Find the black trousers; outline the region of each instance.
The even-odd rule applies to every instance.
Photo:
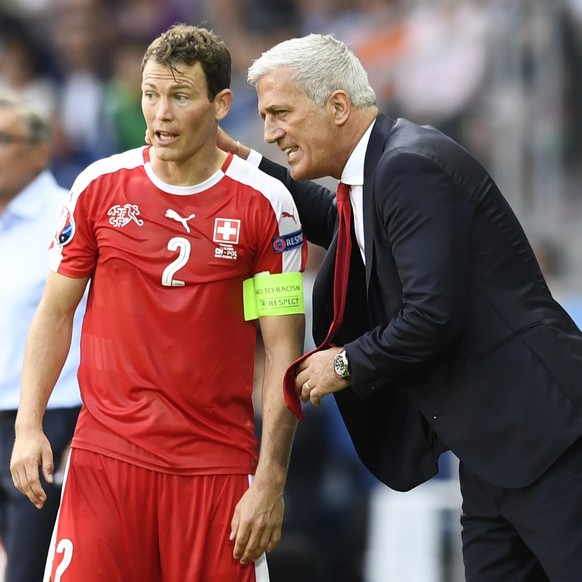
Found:
[[[536,482],[524,488],[508,489],[486,483],[464,465],[460,464],[460,480],[463,499],[463,512],[461,517],[464,561],[467,582],[580,582],[582,578],[582,439],[573,444]]]
[[[14,423],[17,411],[0,411],[0,534],[7,556],[7,564],[5,582],[40,582],[43,578],[45,563],[60,499],[60,487],[48,484],[40,477],[48,497],[42,510],[39,510],[21,493],[14,487],[9,468],[14,438]],[[80,408],[47,409],[44,420],[44,430],[52,446],[55,466],[55,470],[58,470],[62,456],[71,440]]]

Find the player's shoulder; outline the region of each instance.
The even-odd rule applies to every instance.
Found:
[[[103,177],[125,170],[130,170],[144,165],[144,149],[148,146],[144,146],[112,155],[108,157],[100,159],[92,163],[88,166],[78,175],[73,184],[72,191],[79,192],[84,190],[93,182]]]
[[[232,161],[225,174],[236,181],[246,185],[262,195],[269,197],[290,197],[291,195],[286,186],[279,180],[268,174],[255,165],[248,161],[233,155]]]

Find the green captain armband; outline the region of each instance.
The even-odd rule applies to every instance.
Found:
[[[298,272],[277,274],[270,274],[266,271],[244,281],[243,286],[244,317],[246,321],[253,320],[265,316],[275,316],[305,313],[303,279],[302,273]]]

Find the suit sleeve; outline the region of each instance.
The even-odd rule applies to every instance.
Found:
[[[264,157],[258,167],[263,171],[284,183],[292,195],[298,210],[304,233],[308,241],[327,249],[332,241],[337,215],[337,211],[334,192],[314,182],[306,181],[296,181],[292,179],[288,170],[284,167]]]
[[[471,232],[473,204],[453,179],[426,156],[405,153],[396,155],[378,167],[374,180],[375,254],[391,253],[401,293],[401,304],[386,324],[374,328],[346,346],[352,370],[352,388],[362,398],[379,388],[389,387],[392,380],[419,370],[457,342],[465,323],[471,276]],[[380,281],[387,275],[373,265],[373,274],[379,281],[371,280],[370,285],[378,284],[379,289],[387,289],[390,283]]]

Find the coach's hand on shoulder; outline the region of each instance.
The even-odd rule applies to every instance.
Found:
[[[53,483],[54,471],[53,455],[50,444],[46,436],[41,429],[21,429],[16,431],[16,437],[10,464],[10,469],[14,485],[20,491],[40,510],[46,501],[46,494],[42,486],[40,479],[39,467],[42,467],[42,474],[48,483]]]
[[[233,138],[220,127],[219,126],[217,136],[217,146],[224,151],[232,153],[243,159],[247,159],[250,154],[250,148],[249,148]]]

